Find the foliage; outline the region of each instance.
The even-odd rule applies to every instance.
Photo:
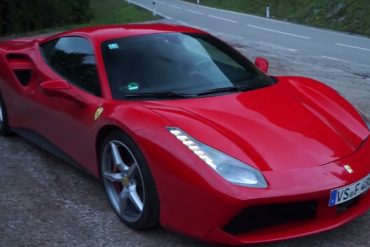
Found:
[[[123,0],[0,0],[0,35],[15,34],[28,32],[32,32],[40,30],[47,31],[52,31],[86,25],[107,24],[134,22],[138,22],[156,19],[158,17],[153,17],[151,13],[140,8]]]
[[[43,28],[63,25],[88,21],[91,17],[90,13],[89,2],[90,0],[30,0],[0,0],[0,25],[0,33],[3,34],[15,33],[31,31]]]

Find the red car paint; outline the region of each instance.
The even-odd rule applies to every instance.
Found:
[[[147,24],[136,25],[89,27],[54,35],[50,37],[24,38],[0,43],[0,92],[8,110],[9,124],[13,129],[30,130],[46,139],[95,176],[99,178],[98,149],[103,136],[115,129],[121,129],[133,139],[144,154],[154,178],[160,201],[160,221],[162,226],[209,242],[239,245],[243,244],[267,242],[302,236],[327,230],[341,225],[366,212],[370,207],[370,193],[365,194],[352,206],[339,213],[336,206],[328,207],[330,190],[348,185],[370,174],[370,149],[369,130],[356,109],[331,88],[317,81],[301,77],[278,77],[278,83],[272,86],[252,91],[192,99],[148,101],[113,100],[103,62],[100,46],[103,41],[129,36],[168,32],[183,32],[204,33],[196,29],[173,25]],[[40,52],[39,45],[63,36],[83,36],[93,44],[103,97],[98,97],[67,83],[57,85],[63,86],[70,97],[50,94],[49,89],[54,83],[63,79],[48,66]],[[165,127],[179,127],[198,140],[260,170],[268,182],[268,189],[245,188],[229,183],[216,173],[167,131]],[[316,214],[312,219],[294,221],[236,234],[225,231],[225,226],[242,211],[252,206],[271,205],[311,201],[317,202]],[[20,84],[14,73],[18,69],[28,69],[32,71],[31,81],[26,87]],[[94,116],[99,106],[105,110],[95,121]],[[355,173],[349,174],[343,167],[349,163]]]

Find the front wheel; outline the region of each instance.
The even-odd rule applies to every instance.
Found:
[[[8,136],[12,134],[12,132],[8,123],[8,117],[5,105],[3,100],[0,94],[0,135],[4,136]]]
[[[101,175],[104,187],[110,203],[116,213],[125,224],[134,229],[146,229],[154,226],[158,224],[159,212],[159,202],[153,179],[144,158],[139,149],[131,139],[122,132],[114,132],[107,137],[104,142],[100,151],[100,161]]]

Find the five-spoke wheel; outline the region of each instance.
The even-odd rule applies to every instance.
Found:
[[[106,192],[109,200],[114,210],[121,219],[128,225],[136,229],[141,229],[150,227],[158,223],[159,207],[154,184],[149,170],[141,153],[132,140],[121,132],[115,132],[107,137],[101,150],[100,163],[101,161],[101,174]]]

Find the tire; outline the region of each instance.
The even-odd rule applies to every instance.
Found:
[[[159,202],[154,182],[148,166],[140,150],[130,138],[122,132],[116,131],[106,137],[100,149],[100,170],[104,188],[111,206],[120,219],[129,227],[138,230],[147,229],[157,225],[159,221]]]
[[[3,136],[11,136],[12,134],[11,128],[10,127],[8,123],[8,117],[6,107],[4,102],[0,94],[0,135]]]

